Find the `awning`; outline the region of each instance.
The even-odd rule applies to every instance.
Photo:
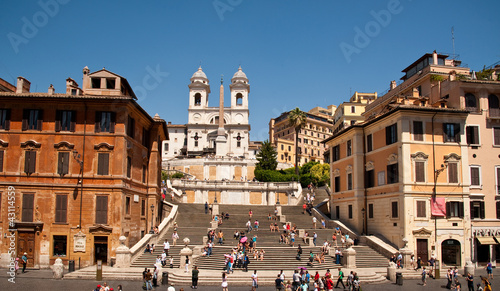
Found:
[[[494,245],[498,244],[492,236],[487,236],[489,237],[476,237],[480,243],[480,244],[485,245]]]

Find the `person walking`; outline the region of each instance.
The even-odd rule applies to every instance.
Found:
[[[493,279],[492,268],[492,263],[490,262],[489,261],[485,268],[487,272],[487,276],[488,274],[487,278],[489,279]]]
[[[148,269],[146,274],[145,274],[146,290],[151,290],[153,289],[151,281],[152,279],[152,274],[150,270]]]
[[[197,266],[194,266],[194,269],[192,271],[192,284],[191,288],[193,289],[197,289],[198,279],[199,275],[199,271]]]
[[[208,210],[209,206],[208,207],[208,202],[205,202],[204,208],[205,210],[205,214],[208,214]]]
[[[252,230],[252,224],[250,219],[249,219],[246,224],[247,229],[247,233],[250,233]]]
[[[25,251],[21,259],[23,266],[22,273],[26,273],[26,268],[28,260],[27,255],[27,254]]]
[[[343,287],[344,290],[345,288],[345,286],[343,282],[344,273],[343,272],[340,267],[339,269],[338,267],[338,271],[339,273],[335,288],[338,288],[339,283],[341,283]]]
[[[185,259],[185,273],[188,273],[189,265],[190,261],[188,256],[186,254]]]
[[[169,255],[170,245],[167,238],[166,240],[165,238],[165,242],[163,244],[164,251],[167,257]]]
[[[225,274],[223,271],[222,276],[222,281],[221,286],[223,291],[227,291],[228,289],[228,285],[226,272]]]
[[[312,221],[313,229],[316,229],[317,218],[314,216],[313,215]]]
[[[426,282],[427,272],[425,267],[421,268],[423,269],[422,272],[421,277],[423,287],[424,286],[426,286]]]
[[[468,271],[466,279],[468,287],[468,290],[470,291],[474,291],[474,284],[473,275],[469,274],[471,273],[469,272]]]
[[[176,246],[176,242],[179,238],[179,236],[177,232],[177,231],[174,230],[173,235],[172,233],[173,246]]]
[[[275,285],[276,291],[281,291],[285,286],[283,280],[281,278],[280,274],[278,274],[276,279],[275,280]]]
[[[257,270],[254,270],[254,272],[251,277],[252,281],[252,291],[255,291],[258,287],[258,279]]]

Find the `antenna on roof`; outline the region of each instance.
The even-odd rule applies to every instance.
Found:
[[[451,31],[452,39],[453,53],[453,57],[454,59],[456,55],[455,52],[455,45],[454,40],[455,42],[454,33],[454,28],[452,25]]]

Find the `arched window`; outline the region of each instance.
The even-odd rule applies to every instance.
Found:
[[[489,109],[499,109],[499,101],[497,96],[493,94],[490,94],[488,97],[488,105]]]
[[[196,93],[194,97],[195,99],[195,106],[200,106],[201,104],[201,95],[200,93]]]
[[[477,111],[477,100],[474,94],[468,93],[466,94],[465,95],[465,99],[466,109],[470,111]]]
[[[236,104],[237,106],[241,106],[243,102],[243,95],[241,93],[237,93],[236,96]]]

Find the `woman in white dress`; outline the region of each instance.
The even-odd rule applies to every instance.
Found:
[[[222,289],[224,291],[228,291],[228,284],[227,280],[226,273],[222,273],[222,285],[221,283]]]

